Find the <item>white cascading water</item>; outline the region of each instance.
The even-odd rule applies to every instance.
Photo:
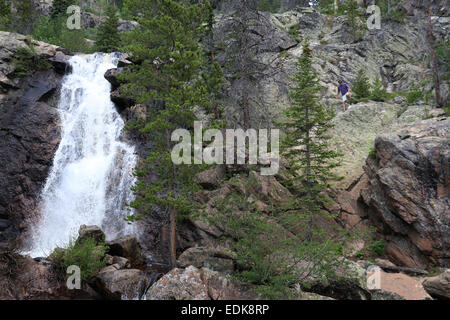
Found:
[[[75,238],[81,224],[101,226],[108,239],[132,233],[133,229],[123,219],[132,212],[126,206],[134,197],[130,188],[136,179],[131,174],[137,160],[134,147],[120,140],[124,123],[110,99],[110,84],[104,77],[106,70],[116,67],[120,57],[118,53],[109,55],[97,53],[92,55],[75,56],[68,61],[72,67],[72,73],[66,76],[63,82],[59,106],[62,128],[61,141],[54,157],[53,165],[41,195],[40,207],[41,211],[40,219],[32,231],[31,248],[29,253],[32,257],[46,256],[57,247],[65,247],[71,238]]]

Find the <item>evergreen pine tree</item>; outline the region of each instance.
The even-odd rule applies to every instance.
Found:
[[[357,76],[353,84],[352,91],[353,89],[353,97],[356,103],[357,102],[362,101],[369,98],[371,93],[370,90],[371,90],[370,85],[369,79],[366,75],[366,71],[364,69],[360,69],[358,72]]]
[[[362,21],[363,15],[359,7],[358,1],[354,0],[347,0],[343,5],[346,12],[347,17],[349,26],[351,30],[353,41],[357,41],[359,37],[361,37],[365,31],[365,26],[363,22]]]
[[[0,30],[8,31],[10,27],[11,21],[11,7],[10,3],[5,0],[0,0]]]
[[[175,165],[171,159],[171,151],[176,142],[171,142],[171,134],[177,128],[191,129],[196,118],[193,107],[208,105],[208,95],[200,75],[201,69],[204,64],[204,53],[198,42],[204,36],[208,0],[196,5],[189,1],[158,0],[127,0],[125,4],[130,13],[140,13],[134,17],[139,23],[139,27],[129,33],[125,40],[129,43],[123,50],[132,54],[133,59],[141,62],[130,67],[122,78],[128,82],[122,88],[124,93],[134,97],[138,103],[145,105],[149,111],[146,123],[136,123],[133,127],[147,136],[152,146],[150,154],[135,171],[139,181],[133,189],[137,199],[130,204],[136,211],[136,215],[129,220],[140,219],[143,215],[160,213],[165,228],[170,227],[169,235],[170,261],[173,267],[176,263],[176,218],[190,212],[194,207],[191,193],[195,191],[192,172],[197,166],[185,164]]]
[[[100,26],[97,33],[96,50],[102,52],[112,52],[117,51],[120,45],[120,35],[118,29],[119,24],[119,20],[115,6],[113,4],[109,4],[106,10],[106,19]]]
[[[330,181],[339,179],[332,170],[339,165],[339,153],[330,149],[328,145],[329,137],[326,132],[332,127],[331,121],[335,115],[332,111],[328,111],[318,101],[318,95],[321,90],[317,74],[312,67],[312,54],[307,42],[303,47],[303,53],[296,64],[298,70],[293,79],[294,85],[291,89],[290,96],[292,103],[284,112],[287,120],[278,124],[284,129],[285,137],[282,142],[282,153],[286,158],[289,164],[287,172],[293,177],[287,180],[288,187],[298,189],[303,196],[294,199],[294,208],[299,209],[304,213],[302,217],[307,220],[308,230],[305,241],[312,241],[313,235],[314,216],[321,214],[321,207],[326,200],[322,193],[328,187]]]
[[[375,80],[373,85],[373,89],[371,93],[371,98],[372,100],[382,102],[387,100],[388,96],[388,94],[386,90],[383,86],[383,85],[379,76],[377,76]]]
[[[67,8],[72,5],[76,4],[76,0],[53,0],[52,6],[50,12],[51,19],[52,18],[54,18],[67,15]]]
[[[24,34],[30,34],[33,28],[33,24],[36,17],[36,13],[34,10],[34,4],[32,0],[17,0],[12,3],[15,10],[14,14],[11,16],[12,20],[12,27],[13,31]]]

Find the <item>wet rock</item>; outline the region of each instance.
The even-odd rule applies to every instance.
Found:
[[[134,105],[135,105],[136,102],[132,99],[122,94],[120,88],[119,88],[111,92],[111,101],[114,102],[117,108],[119,113],[121,113],[128,108]]]
[[[25,36],[16,33],[0,32],[0,106],[0,147],[2,151],[0,155],[0,218],[10,222],[2,224],[5,228],[0,234],[0,242],[16,239],[21,232],[25,231],[28,221],[34,221],[38,216],[37,199],[52,164],[52,159],[60,140],[59,114],[56,108],[56,94],[61,86],[62,74],[54,63],[52,68],[42,71],[31,70],[25,77],[17,78],[12,77],[16,66],[12,62],[17,50],[32,47],[39,58],[49,60],[67,58],[62,48],[39,41],[31,40]],[[61,68],[64,63],[61,59]]]
[[[223,247],[193,247],[183,252],[178,259],[178,267],[185,268],[192,265],[197,268],[205,267],[211,270],[226,273],[232,273],[234,270],[234,261],[236,257],[234,253],[228,249]]]
[[[125,299],[140,299],[144,294],[148,284],[149,283],[147,277],[143,271],[135,269],[129,269],[117,270],[112,265],[99,271],[99,273],[94,277],[93,286],[97,292],[99,292],[104,298],[116,300]]]
[[[103,231],[97,226],[91,226],[83,225],[79,228],[78,235],[79,233],[78,240],[80,243],[84,241],[89,238],[93,238],[97,243],[101,242],[100,243],[105,241],[105,235]]]
[[[124,69],[122,68],[114,68],[107,70],[104,76],[106,80],[111,83],[113,91],[117,89],[120,86],[121,82],[116,76],[122,73],[123,73]]]
[[[227,300],[256,299],[257,297],[254,293],[250,292],[248,287],[243,284],[220,273],[204,268],[199,269],[191,266],[185,269],[180,269],[176,268],[172,270],[150,287],[146,295],[148,300]]]
[[[132,266],[136,267],[140,266],[145,263],[145,258],[141,251],[141,247],[135,235],[129,235],[107,242],[109,248],[108,254],[115,256],[118,256],[127,258]]]
[[[448,269],[440,275],[434,277],[428,278],[423,281],[423,286],[428,293],[433,297],[440,299],[450,300],[450,269]]]

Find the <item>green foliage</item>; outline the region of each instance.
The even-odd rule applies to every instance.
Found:
[[[106,266],[106,262],[105,255],[109,247],[103,242],[97,243],[94,238],[88,238],[81,242],[80,240],[75,241],[71,240],[66,248],[57,248],[50,254],[49,258],[52,263],[60,275],[66,275],[66,271],[69,266],[74,265],[79,266],[81,273],[81,278],[84,280],[88,280],[100,269]]]
[[[88,53],[93,51],[87,44],[85,40],[85,34],[84,30],[73,29],[75,30],[69,30],[66,25],[66,18],[62,16],[54,18],[43,16],[41,16],[38,23],[33,30],[33,38],[42,41],[60,46],[65,48],[72,52],[79,52]]]
[[[53,0],[52,7],[51,6],[50,14],[51,18],[55,18],[63,16],[66,17],[67,15],[67,9],[68,7],[77,3],[77,0]]]
[[[34,9],[33,4],[33,0],[16,0],[12,3],[16,11],[11,17],[12,22],[10,30],[12,31],[24,34],[29,34],[32,30],[34,21],[37,15]]]
[[[365,252],[362,250],[360,250],[356,252],[354,256],[359,259],[361,260],[365,258]]]
[[[106,10],[106,19],[100,26],[97,33],[96,44],[96,51],[105,52],[113,52],[118,50],[121,41],[118,29],[119,24],[119,20],[116,9],[113,5],[109,5]]]
[[[399,118],[403,113],[407,111],[408,107],[409,106],[404,106],[398,111],[397,112],[397,118]]]
[[[372,254],[380,256],[384,253],[385,249],[385,243],[382,241],[374,241],[368,244],[368,248]]]
[[[364,69],[360,69],[354,82],[352,88],[353,94],[352,98],[357,102],[368,100],[371,94],[371,89],[369,79],[366,74],[366,72]]]
[[[366,29],[366,25],[363,20],[364,18],[364,13],[358,5],[358,1],[354,0],[349,0],[339,5],[343,8],[340,10],[345,10],[348,24],[350,28],[353,37],[353,41],[357,41],[360,37],[364,36]]]
[[[389,100],[389,95],[385,88],[384,88],[380,78],[381,77],[377,76],[373,84],[373,88],[371,93],[370,95],[370,99],[375,101],[382,102]]]
[[[200,106],[207,110],[211,110],[210,96],[206,88],[204,79],[200,76],[205,60],[204,53],[198,42],[205,32],[209,2],[198,4],[192,4],[188,1],[156,0],[134,0],[124,2],[131,14],[136,13],[135,19],[139,22],[140,26],[128,34],[125,39],[127,44],[122,50],[132,54],[133,58],[142,62],[129,68],[121,78],[127,82],[121,87],[124,93],[136,99],[138,103],[148,106],[150,116],[146,122],[136,123],[134,128],[144,134],[152,144],[151,153],[135,171],[138,181],[133,189],[137,199],[130,204],[138,212],[128,220],[140,219],[143,215],[156,213],[158,208],[166,214],[175,211],[178,217],[188,214],[196,207],[191,195],[196,189],[193,179],[194,172],[200,168],[187,164],[175,165],[171,159],[171,151],[176,142],[171,142],[171,133],[178,128],[192,128],[195,119],[194,106]],[[151,176],[158,176],[153,180]],[[211,87],[216,85],[210,82]]]
[[[377,155],[377,153],[375,147],[371,147],[370,151],[369,152],[369,157],[373,159],[376,159]]]
[[[376,4],[380,7],[381,13],[382,18],[395,22],[403,24],[405,23],[406,11],[403,9],[402,4],[402,0],[378,0]]]
[[[274,12],[278,12],[280,8],[280,1],[278,0],[259,0],[259,3],[258,10],[263,11]]]
[[[293,204],[292,199],[271,204],[271,214],[263,214],[256,208],[254,195],[249,192],[255,183],[254,178],[239,176],[229,180],[234,184],[239,185],[241,192],[232,193],[223,200],[219,201],[215,205],[219,212],[208,212],[206,216],[209,223],[218,226],[224,231],[222,239],[230,244],[230,248],[236,253],[238,269],[234,276],[241,281],[253,285],[256,292],[268,299],[279,299],[292,298],[291,286],[298,283],[306,284],[312,276],[332,278],[336,276],[335,269],[340,268],[345,269],[346,265],[342,258],[346,234],[337,232],[332,234],[321,229],[318,225],[314,225],[312,229],[309,228],[309,216],[301,211],[291,210]],[[321,211],[322,218],[331,220],[334,218]],[[313,237],[311,241],[303,241],[312,230]]]
[[[429,108],[426,107],[424,110],[424,114],[422,118],[424,120],[430,119],[434,117],[430,112]]]
[[[419,100],[425,99],[424,98],[424,93],[418,85],[414,85],[411,90],[411,91],[408,92],[406,97],[408,102],[408,104],[412,104]]]
[[[27,75],[35,71],[44,70],[51,68],[51,64],[46,60],[41,58],[37,55],[32,47],[30,48],[22,48],[17,51],[12,60],[14,64],[14,68],[13,77],[22,77]]]
[[[283,155],[287,158],[290,167],[289,172],[295,177],[287,181],[291,188],[295,183],[302,191],[308,194],[306,202],[317,205],[321,192],[329,186],[329,181],[339,179],[332,172],[339,164],[338,158],[341,154],[329,149],[328,142],[330,138],[326,133],[332,126],[331,121],[334,116],[333,110],[328,110],[318,102],[318,96],[321,89],[317,74],[312,67],[311,50],[306,42],[303,53],[296,63],[298,70],[293,79],[294,83],[290,92],[291,104],[284,112],[287,120],[277,124],[284,130],[285,136],[281,145]],[[316,210],[311,207],[311,214]],[[294,148],[298,146],[303,146],[303,148]]]
[[[444,105],[444,110],[447,116],[450,116],[450,102],[449,100],[445,106]]]
[[[0,30],[4,31],[8,31],[10,29],[11,21],[11,5],[5,0],[0,0]]]
[[[296,25],[293,25],[289,28],[288,33],[289,34],[300,43],[301,39],[299,35],[299,28],[300,28],[299,24],[294,24]]]
[[[443,73],[442,80],[449,82],[450,82],[450,38],[446,38],[448,39],[442,41],[437,45],[436,50],[436,54],[438,58],[438,62],[441,72]]]
[[[323,14],[333,15],[338,16],[345,15],[345,11],[346,7],[344,6],[338,5],[337,9],[335,12],[334,4],[334,0],[320,0],[318,4],[318,10]]]

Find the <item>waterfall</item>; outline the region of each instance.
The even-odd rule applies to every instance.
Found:
[[[64,78],[58,107],[62,126],[61,141],[55,154],[52,167],[41,194],[40,204],[41,216],[32,230],[31,247],[29,254],[33,256],[45,256],[51,253],[55,247],[65,247],[71,238],[75,238],[80,225],[99,225],[109,239],[131,233],[133,228],[124,221],[125,217],[131,213],[126,203],[132,200],[133,193],[130,189],[134,182],[132,172],[137,160],[134,147],[120,140],[124,123],[110,99],[110,84],[103,76],[108,69],[116,67],[120,54],[96,54],[90,55],[80,55],[72,57],[69,62],[73,71]]]

